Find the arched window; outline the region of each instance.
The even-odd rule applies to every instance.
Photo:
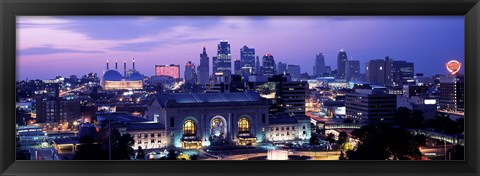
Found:
[[[239,132],[245,132],[249,131],[250,125],[250,123],[248,119],[249,118],[243,117],[239,119],[238,124],[238,128]]]
[[[195,134],[196,128],[195,124],[193,120],[186,120],[183,125],[183,135],[190,136],[194,136]]]

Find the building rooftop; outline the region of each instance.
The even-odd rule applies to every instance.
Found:
[[[101,121],[110,120],[113,122],[122,122],[126,123],[139,122],[145,122],[149,120],[140,117],[136,117],[126,113],[119,113],[115,112],[113,113],[98,113],[97,116],[98,120]]]
[[[55,139],[53,140],[55,144],[59,145],[64,144],[76,144],[80,141],[79,140],[78,138],[73,138],[69,137],[71,138],[63,138]]]
[[[161,94],[157,94],[156,97],[159,103],[163,104],[169,100],[173,100],[177,103],[210,103],[233,102],[255,102],[261,99],[258,93],[251,91],[244,92],[240,92],[222,93],[175,93]]]
[[[136,131],[153,130],[157,130],[164,129],[164,125],[160,123],[132,123],[127,125],[127,131]]]
[[[269,124],[295,124],[299,122],[295,119],[297,118],[291,117],[278,117],[276,118],[269,118]]]

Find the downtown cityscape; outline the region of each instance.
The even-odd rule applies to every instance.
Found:
[[[189,17],[17,17],[17,59],[16,108],[17,160],[464,160],[464,126],[463,17]]]

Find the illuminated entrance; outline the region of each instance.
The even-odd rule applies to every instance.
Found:
[[[251,125],[250,120],[246,117],[241,117],[238,122],[238,133],[237,135],[238,139],[237,143],[240,145],[252,145],[256,143],[256,137],[253,137],[250,132]]]
[[[226,121],[223,117],[219,116],[215,116],[211,121],[210,126],[210,139],[211,145],[222,145],[226,143],[225,139],[226,139],[227,128],[226,127]]]
[[[195,122],[192,120],[186,120],[183,124],[182,130],[183,132],[182,142],[181,143],[183,148],[187,149],[196,148],[201,148],[201,140],[198,139],[196,135],[197,128]]]

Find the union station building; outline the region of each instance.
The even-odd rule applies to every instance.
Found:
[[[252,145],[265,139],[265,135],[268,128],[268,106],[267,101],[254,92],[248,91],[246,92],[218,93],[187,93],[157,94],[153,101],[149,104],[147,112],[147,117],[163,124],[167,135],[167,145],[172,145],[176,147],[189,148],[201,148],[202,146],[231,144],[244,145]]]

